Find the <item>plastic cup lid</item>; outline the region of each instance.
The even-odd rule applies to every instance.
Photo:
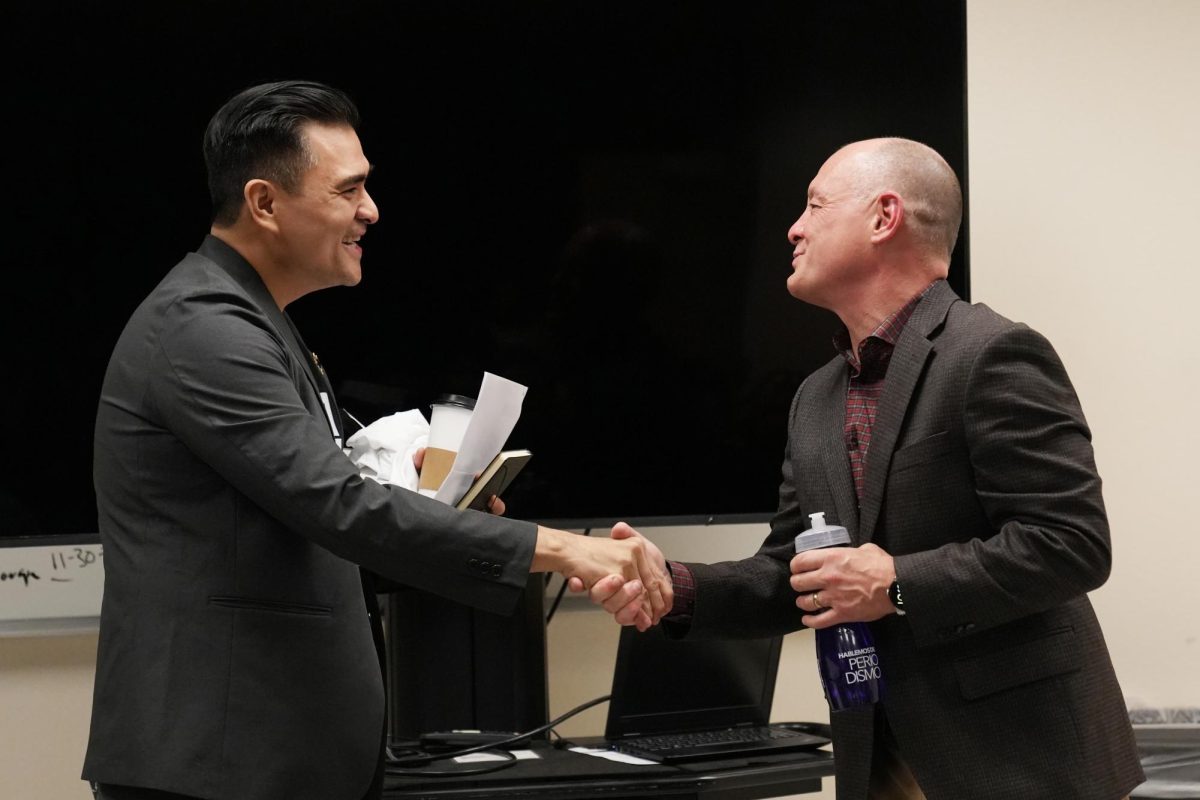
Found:
[[[476,404],[476,399],[471,397],[457,394],[441,394],[431,403],[431,407],[439,405],[444,405],[461,407],[469,410],[473,410]]]

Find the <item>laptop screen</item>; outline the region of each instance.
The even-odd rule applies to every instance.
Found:
[[[634,627],[622,628],[604,737],[611,740],[637,735],[712,730],[744,725],[766,725],[769,719],[782,638],[686,641],[668,640],[661,625],[639,634]]]

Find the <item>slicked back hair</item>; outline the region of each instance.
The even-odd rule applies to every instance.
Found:
[[[254,179],[270,180],[290,192],[297,191],[302,174],[312,163],[304,135],[304,126],[310,123],[358,127],[359,115],[356,106],[343,92],[323,84],[307,81],[281,81],[252,86],[235,95],[214,114],[205,131],[203,147],[213,212],[213,225],[226,227],[236,222],[242,205],[245,184]]]

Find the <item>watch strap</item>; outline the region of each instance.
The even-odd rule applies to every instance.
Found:
[[[904,603],[898,580],[893,580],[888,589],[888,597],[896,611],[900,616],[906,614]]]

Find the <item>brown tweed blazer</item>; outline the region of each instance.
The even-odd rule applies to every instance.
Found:
[[[872,622],[886,683],[884,708],[904,757],[930,800],[1037,798],[1104,800],[1122,797],[1143,779],[1121,692],[1087,593],[1107,580],[1111,562],[1110,537],[1088,429],[1069,378],[1050,344],[1032,329],[962,300],[942,281],[921,301],[893,352],[867,459],[862,507],[856,501],[842,432],[848,371],[840,355],[805,380],[793,401],[778,512],[760,552],[744,561],[691,566],[698,586],[690,627],[671,626],[677,636],[764,636],[801,627],[788,577],[794,537],[816,510],[849,529],[856,544],[874,542],[894,555],[908,613]],[[865,799],[874,737],[874,715],[868,710],[832,714],[838,800]]]

